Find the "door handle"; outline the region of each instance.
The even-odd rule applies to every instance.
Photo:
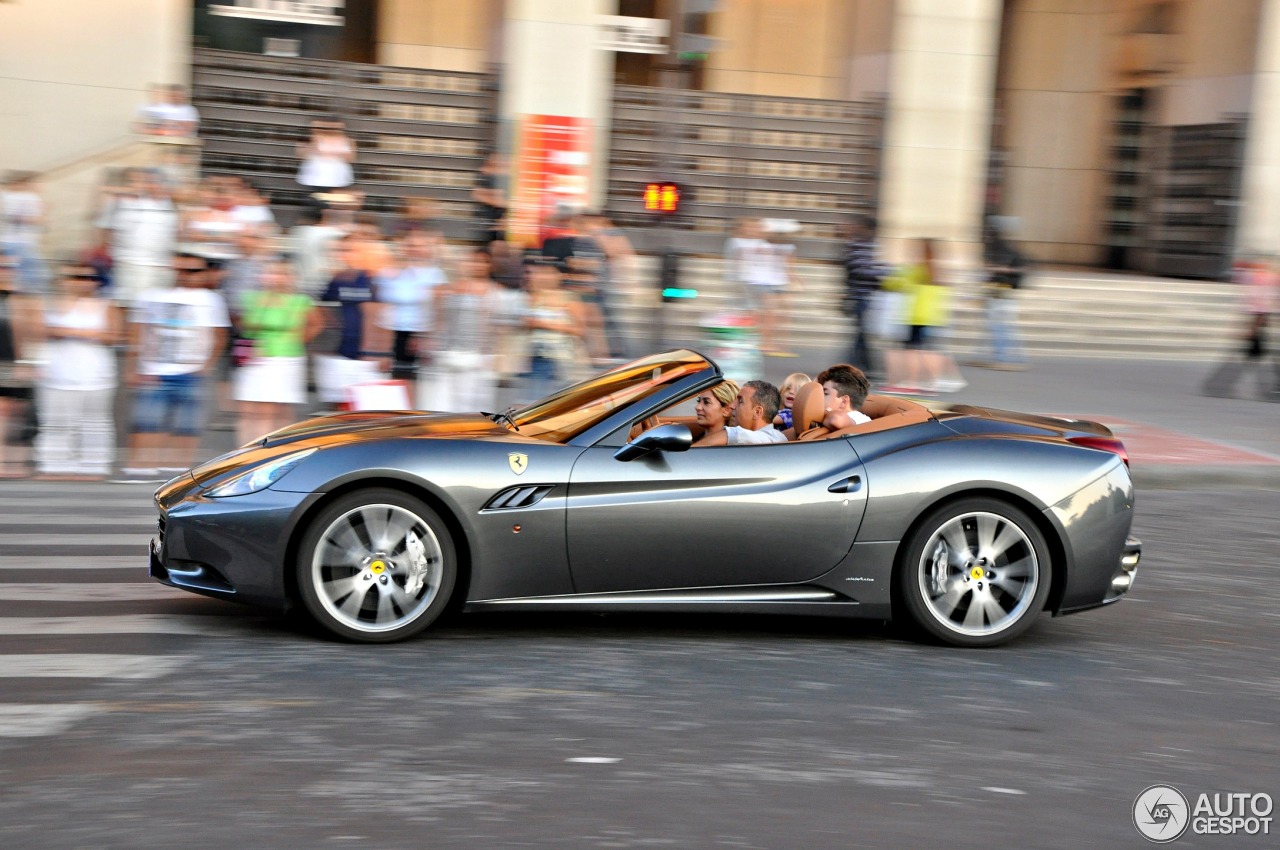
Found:
[[[845,479],[835,482],[828,487],[828,491],[832,493],[851,493],[856,492],[861,489],[862,483],[861,477],[856,474]]]

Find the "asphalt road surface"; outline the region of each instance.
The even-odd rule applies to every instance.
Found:
[[[293,621],[167,589],[145,578],[144,545],[154,524],[147,487],[5,483],[0,490],[0,848],[842,848],[1145,847],[1133,823],[1134,798],[1151,784],[1172,784],[1193,800],[1201,792],[1280,793],[1280,556],[1275,549],[1280,492],[1141,492],[1135,531],[1145,542],[1144,562],[1131,598],[1107,610],[1043,621],[1029,636],[996,651],[961,651],[907,642],[882,624],[796,618],[516,615],[467,616],[408,644],[361,648],[327,641]],[[1270,836],[1182,836],[1175,847],[1275,847],[1279,813]]]

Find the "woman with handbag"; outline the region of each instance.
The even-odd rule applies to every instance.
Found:
[[[241,319],[242,341],[234,355],[241,364],[235,375],[234,397],[239,403],[238,439],[243,444],[286,426],[295,419],[294,408],[307,400],[306,346],[321,330],[323,322],[310,297],[296,291],[291,267],[278,257],[264,267],[261,290],[245,294]]]

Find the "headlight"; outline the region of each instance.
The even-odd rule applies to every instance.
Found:
[[[314,452],[315,447],[276,458],[235,476],[205,492],[207,496],[218,498],[245,495],[265,489],[280,479],[305,458]]]

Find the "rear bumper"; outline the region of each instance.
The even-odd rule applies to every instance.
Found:
[[[1133,573],[1141,556],[1141,543],[1130,535],[1133,517],[1134,495],[1131,481],[1124,465],[1117,459],[1108,473],[1072,496],[1049,509],[1049,513],[1063,529],[1066,573],[1064,587],[1055,612],[1061,614],[1091,609],[1122,599],[1132,585]]]
[[[1121,555],[1120,562],[1112,577],[1111,583],[1107,596],[1102,600],[1104,605],[1120,600],[1128,593],[1136,579],[1138,565],[1141,559],[1142,547],[1141,541],[1132,537],[1128,537]]]

